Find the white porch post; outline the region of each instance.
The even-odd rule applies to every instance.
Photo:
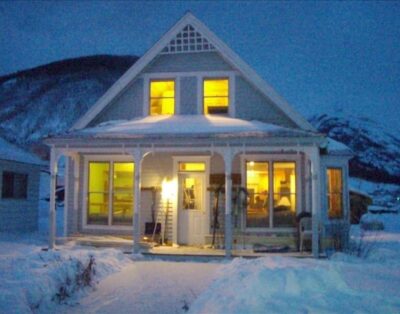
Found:
[[[315,258],[319,258],[319,228],[321,212],[321,202],[320,187],[321,183],[320,181],[321,177],[320,172],[320,162],[319,147],[313,147],[309,155],[311,163],[311,170],[312,188],[311,186],[312,194],[312,253]]]
[[[225,253],[226,257],[231,257],[232,253],[231,251],[232,249],[232,169],[233,153],[231,149],[224,150],[223,156],[225,165],[225,235],[224,233],[225,241]]]
[[[55,244],[56,228],[56,219],[55,200],[56,184],[56,180],[58,169],[58,160],[59,156],[57,151],[55,148],[51,148],[50,159],[50,192],[49,215],[49,236],[48,241],[49,249],[53,249]]]
[[[133,214],[134,212],[133,219],[133,253],[135,254],[139,253],[140,249],[140,240],[141,236],[140,223],[141,196],[141,167],[143,156],[143,154],[140,149],[138,149],[133,151],[134,165],[134,195]]]

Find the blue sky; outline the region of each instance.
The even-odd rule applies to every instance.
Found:
[[[172,2],[108,1],[28,2],[0,2],[0,75],[66,58],[97,54],[130,54],[141,55],[189,9],[234,50],[298,110],[307,116],[321,112],[361,115],[377,120],[388,129],[400,131],[400,2],[264,2],[258,1],[244,2]]]

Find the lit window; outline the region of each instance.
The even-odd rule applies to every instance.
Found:
[[[131,225],[133,213],[133,178],[134,164],[131,162],[114,162],[110,167],[110,162],[89,162],[88,193],[87,223],[101,225]]]
[[[246,224],[247,227],[252,228],[269,227],[269,206],[268,202],[269,192],[269,162],[255,162],[251,161],[246,163],[246,184],[248,195],[248,200]]]
[[[12,199],[27,199],[28,177],[28,175],[19,173],[10,172],[4,171],[2,177],[2,198],[7,199],[5,198]]]
[[[180,162],[179,165],[179,171],[194,172],[204,172],[205,170],[205,163],[201,162]]]
[[[166,80],[162,81],[150,81],[150,115],[173,115],[175,106],[175,82],[172,80]]]
[[[296,163],[291,161],[274,162],[262,161],[248,161],[246,164],[246,187],[248,195],[246,226],[248,228],[286,227],[290,228],[295,225],[296,205]]]
[[[274,227],[293,227],[295,222],[296,208],[296,187],[295,162],[274,162],[273,167],[273,180],[274,194],[273,198],[274,208],[274,214],[273,221]]]
[[[329,218],[340,218],[343,216],[342,189],[342,170],[338,168],[327,168],[327,194],[328,214]]]
[[[229,79],[205,79],[203,82],[204,100],[203,98],[204,106],[204,114],[228,114],[229,98]]]

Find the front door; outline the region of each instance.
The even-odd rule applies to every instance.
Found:
[[[205,241],[205,236],[204,232],[206,220],[205,199],[205,173],[195,173],[197,172],[189,173],[185,172],[178,174],[178,227],[178,240],[179,244],[194,245],[202,245]]]

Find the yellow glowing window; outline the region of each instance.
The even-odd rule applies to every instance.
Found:
[[[342,170],[339,168],[327,168],[327,192],[328,214],[329,218],[339,218],[343,217],[342,186]]]
[[[172,80],[166,80],[162,81],[150,81],[150,115],[173,115],[175,106],[175,82]]]
[[[204,114],[228,114],[229,98],[229,79],[205,79],[203,82],[204,100],[203,98],[204,106]]]
[[[205,163],[199,162],[180,162],[179,165],[179,171],[196,172],[201,172],[205,171]]]
[[[134,163],[130,162],[94,162],[90,161],[88,167],[88,184],[87,207],[87,224],[104,225],[132,225],[133,209],[134,167]]]

